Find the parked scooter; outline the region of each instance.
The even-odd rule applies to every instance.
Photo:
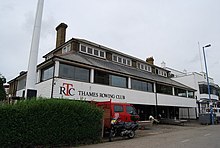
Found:
[[[109,137],[109,141],[111,142],[113,137],[119,136],[123,137],[127,137],[131,139],[132,138],[135,136],[135,132],[138,128],[138,123],[134,121],[135,122],[128,122],[120,121],[120,117],[116,117],[118,118],[113,118],[111,121],[111,127]]]

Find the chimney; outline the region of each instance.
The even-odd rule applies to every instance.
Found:
[[[161,64],[162,69],[163,68],[166,68],[166,63],[163,61]]]
[[[150,57],[146,59],[146,62],[152,65],[154,65],[154,58],[152,57]]]
[[[56,48],[63,44],[64,42],[65,44],[66,33],[66,29],[68,26],[64,23],[59,24],[56,28],[57,33],[56,42]]]

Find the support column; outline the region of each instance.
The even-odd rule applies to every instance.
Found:
[[[131,89],[131,79],[132,78],[128,77],[128,88]]]
[[[175,96],[175,90],[173,86],[172,89],[172,95]]]
[[[153,83],[154,93],[156,93],[156,83]]]
[[[188,91],[187,89],[186,93],[186,97],[189,98]]]
[[[94,69],[91,69],[90,72],[90,83],[94,83]]]
[[[55,61],[54,72],[54,77],[58,77],[59,75],[59,68],[60,62],[59,61]]]
[[[41,70],[38,69],[37,74],[37,82],[38,84],[41,80]]]

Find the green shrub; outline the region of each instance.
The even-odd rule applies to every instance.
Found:
[[[75,101],[60,99],[40,99],[38,100],[29,100],[21,101],[13,105],[4,105],[0,107],[0,145],[8,147],[19,146],[48,146],[71,145],[75,145],[85,143],[91,143],[100,140],[101,132],[101,127],[102,111],[93,105],[86,102],[79,101]]]

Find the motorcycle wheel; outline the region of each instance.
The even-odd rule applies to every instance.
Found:
[[[128,135],[128,138],[131,138],[129,139],[134,138],[135,134],[135,131],[132,130]]]
[[[115,136],[115,132],[112,130],[110,130],[109,137],[109,142],[112,142],[112,138]]]

